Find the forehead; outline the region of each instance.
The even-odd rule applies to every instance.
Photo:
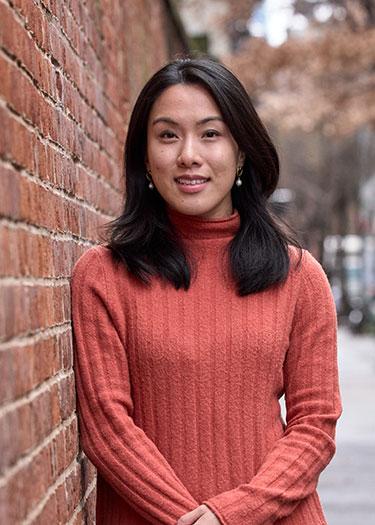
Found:
[[[150,115],[150,119],[159,116],[165,116],[178,118],[187,118],[195,120],[199,120],[207,116],[222,116],[220,110],[212,96],[205,88],[199,85],[191,84],[178,84],[169,87],[163,91],[155,101],[151,109]]]

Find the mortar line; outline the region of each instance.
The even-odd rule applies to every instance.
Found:
[[[47,379],[25,394],[21,397],[11,401],[0,404],[0,419],[4,417],[9,413],[23,406],[32,402],[38,397],[44,393],[49,390],[50,387],[75,374],[72,368],[71,370],[64,371],[60,370],[55,374]]]
[[[0,478],[0,488],[4,487],[14,475],[18,473],[21,469],[31,463],[34,458],[58,435],[62,431],[69,426],[76,417],[76,412],[73,412],[72,414],[58,425],[36,446],[30,451],[26,452],[20,456],[14,464],[4,470]]]
[[[4,287],[15,286],[33,287],[36,286],[50,288],[56,288],[66,286],[70,284],[69,278],[65,277],[45,277],[22,276],[18,277],[8,276],[0,277],[0,286]]]
[[[89,131],[82,127],[81,123],[77,121],[75,117],[61,101],[57,101],[47,92],[43,88],[39,83],[32,75],[23,63],[14,55],[5,48],[0,45],[0,51],[6,58],[12,64],[26,77],[42,96],[46,103],[50,105],[55,110],[59,111],[74,123],[74,124],[84,135],[91,142],[94,147],[105,154],[111,164],[117,165],[117,161],[113,158],[105,148],[93,138]],[[119,145],[121,149],[121,144],[119,144]]]
[[[44,136],[42,132],[28,120],[26,116],[20,114],[11,106],[10,106],[1,99],[0,100],[0,106],[11,113],[16,121],[20,123],[24,127],[31,133],[35,134],[41,144],[47,146],[56,151],[64,158],[81,167],[91,177],[99,181],[105,186],[116,193],[122,195],[122,192],[117,187],[113,186],[109,180],[99,173],[95,172],[80,159],[60,145],[60,144],[48,137]]]
[[[69,321],[64,322],[64,323],[43,329],[40,330],[33,333],[29,333],[22,336],[17,336],[13,338],[8,341],[0,343],[0,352],[3,351],[9,350],[13,348],[20,348],[25,347],[39,343],[41,341],[45,341],[62,335],[71,333],[71,322]]]
[[[84,36],[85,42],[92,51],[98,64],[102,64],[100,58],[91,40],[88,36],[85,30],[84,26],[80,25],[77,20],[73,13],[68,4],[64,3],[64,7],[75,24],[76,28],[78,28],[80,33]],[[44,9],[49,12],[56,22],[60,22],[57,16],[51,12],[49,8],[44,4],[43,0],[40,1]],[[61,26],[61,31],[64,35],[67,40],[71,41],[65,30]],[[85,4],[82,3],[86,12],[86,16],[90,18]],[[78,52],[75,49],[72,43],[71,43],[71,47],[78,56],[80,56]]]
[[[19,11],[17,7],[10,5],[9,0],[0,0],[11,8],[16,15],[20,22],[39,50],[49,59],[53,58],[58,64],[58,60],[49,52],[42,48],[39,44],[34,38],[33,32],[26,26],[26,21]],[[91,79],[94,85],[97,86],[100,90],[104,99],[107,101],[112,108],[115,114],[119,114],[117,113],[121,110],[115,106],[112,101],[102,89],[102,85],[97,82],[95,76],[88,70],[88,75]],[[73,85],[74,85],[81,95],[83,99],[87,100],[87,104],[92,107],[95,112],[97,112],[96,108],[88,101],[87,97],[83,94],[78,86],[68,73],[63,70],[63,76]],[[86,69],[84,64],[81,58],[72,47],[69,40],[66,39],[66,36],[63,34],[64,39],[67,40],[68,45],[71,49],[74,55],[80,63],[81,68]],[[105,125],[107,125],[105,121],[104,116],[98,113],[99,118],[102,120]],[[59,27],[56,29],[61,32]],[[38,6],[43,9],[41,5]],[[59,63],[59,69],[61,68]]]
[[[47,490],[44,497],[40,501],[32,510],[21,523],[21,525],[31,525],[34,521],[42,511],[49,499],[56,491],[74,470],[81,468],[81,465],[76,457],[72,462],[60,475],[56,480]]]
[[[87,501],[91,494],[95,489],[97,484],[97,482],[96,475],[94,478],[88,486],[84,495],[75,509],[71,517],[67,523],[66,525],[74,525],[75,521],[76,518],[80,511],[84,508]]]
[[[26,179],[40,187],[41,187],[47,190],[51,193],[63,199],[90,211],[98,214],[102,216],[109,221],[114,217],[106,213],[92,205],[87,203],[86,201],[79,197],[73,196],[64,190],[61,190],[57,188],[50,183],[41,179],[34,175],[24,168],[20,169],[18,164],[14,164],[11,160],[2,158],[0,155],[0,163],[4,165],[9,169],[11,168],[16,169],[17,172]]]
[[[85,246],[90,247],[98,245],[98,242],[93,241],[80,237],[76,234],[72,233],[64,233],[49,229],[41,226],[33,225],[21,220],[17,219],[11,219],[4,217],[0,217],[0,226],[2,225],[10,229],[21,230],[36,236],[41,236],[53,240],[65,242],[73,242],[80,246]]]
[[[55,28],[62,34],[72,52],[80,62],[81,67],[85,69],[87,65],[74,47],[70,39],[66,33],[64,29],[58,22],[59,22],[58,18],[54,15],[44,3],[43,0],[37,0],[39,7],[47,13],[54,21]],[[121,110],[115,106],[110,98],[108,98],[105,92],[101,90],[105,99],[111,104],[116,113]],[[96,77],[91,71],[87,71],[93,82],[101,87],[101,84],[96,83]],[[102,66],[100,60],[98,60],[100,66]],[[94,50],[95,55],[97,59],[97,56]],[[69,8],[67,12],[70,12]],[[48,52],[44,51],[46,54]]]

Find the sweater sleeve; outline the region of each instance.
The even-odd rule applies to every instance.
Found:
[[[249,482],[203,501],[217,516],[223,525],[236,525],[243,523],[250,525],[269,525],[291,513],[299,503],[316,489],[319,475],[332,458],[335,451],[334,439],[336,422],[341,413],[341,401],[339,392],[336,345],[337,324],[335,307],[327,278],[322,268],[309,252],[304,250],[301,265],[297,271],[300,285],[298,293],[289,344],[284,363],[283,370],[286,406],[287,411],[285,432],[266,456],[264,461],[258,472]]]
[[[101,255],[97,248],[92,248],[81,257],[74,267],[72,279],[72,309],[74,333],[74,364],[80,434],[83,450],[101,474],[126,501],[142,516],[155,525],[175,525],[180,516],[199,506],[154,443],[132,419],[133,405],[126,352],[123,344],[125,337],[121,332],[124,320],[120,320],[122,310],[118,294],[108,294],[105,270]]]

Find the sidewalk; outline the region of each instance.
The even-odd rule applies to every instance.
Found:
[[[318,490],[329,525],[370,525],[375,524],[375,338],[366,336],[355,336],[345,329],[339,329],[339,355],[340,381],[344,410],[337,427],[337,451],[335,457],[325,471],[321,474]]]

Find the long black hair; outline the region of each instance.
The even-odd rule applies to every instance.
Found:
[[[126,198],[123,213],[107,226],[110,235],[108,245],[117,259],[122,261],[130,272],[142,282],[149,283],[151,275],[158,275],[173,284],[177,290],[182,287],[187,291],[191,281],[191,266],[182,244],[169,221],[165,202],[156,190],[149,191],[146,176],[147,127],[150,111],[155,101],[166,88],[178,84],[197,84],[208,90],[219,108],[223,118],[239,148],[246,156],[243,168],[242,185],[238,188],[235,184],[231,190],[233,207],[238,210],[240,217],[240,228],[228,246],[231,272],[237,287],[238,294],[242,296],[259,291],[283,281],[288,274],[290,263],[288,244],[298,247],[298,243],[273,215],[267,200],[276,188],[279,177],[279,162],[277,153],[267,132],[256,112],[245,89],[236,77],[223,65],[209,58],[185,58],[172,61],[153,75],[143,88],[135,104],[129,123],[125,149],[125,170]]]

